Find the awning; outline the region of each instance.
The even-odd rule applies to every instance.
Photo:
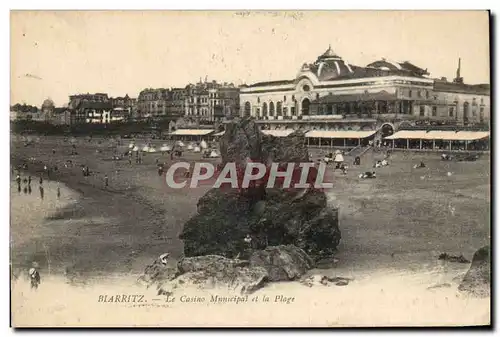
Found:
[[[483,139],[489,137],[490,132],[474,131],[445,131],[437,130],[433,131],[417,130],[402,130],[404,131],[399,131],[392,135],[385,138],[389,140],[394,139],[412,139],[435,140],[452,140],[469,141]]]
[[[179,129],[169,134],[172,135],[206,135],[211,133],[215,131],[212,129]]]
[[[221,131],[221,132],[216,133],[212,136],[223,136],[225,133],[225,131]]]
[[[262,130],[263,133],[267,135],[270,135],[276,137],[285,137],[289,135],[295,131],[296,130],[290,129],[286,129],[284,130]]]
[[[369,137],[375,134],[377,131],[326,131],[314,130],[306,133],[305,136],[308,138],[340,138],[357,139],[361,139]]]
[[[385,139],[390,139],[388,140],[395,139],[427,139],[427,131],[423,130],[401,130],[403,131],[399,131],[392,135],[384,138]]]
[[[478,131],[461,131],[457,133],[460,137],[460,140],[465,140],[469,141],[478,140],[482,139],[487,138],[490,136],[490,132]]]

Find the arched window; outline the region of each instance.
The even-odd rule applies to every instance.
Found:
[[[250,102],[247,101],[245,104],[244,109],[244,116],[250,116],[251,114],[251,106]]]
[[[266,117],[268,114],[268,107],[266,102],[264,102],[262,108],[262,113],[263,117]]]
[[[281,102],[277,102],[277,116],[282,116],[282,104]]]
[[[307,98],[305,98],[302,102],[302,110],[301,108],[302,115],[309,115],[310,105],[310,100]]]
[[[464,102],[463,105],[463,114],[464,118],[468,118],[469,116],[469,102]]]
[[[274,104],[275,103],[271,102],[269,104],[269,116],[274,116],[275,109],[274,108]]]

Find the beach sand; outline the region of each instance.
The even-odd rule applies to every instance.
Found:
[[[440,162],[438,156],[397,154],[388,169],[379,171],[377,180],[358,181],[357,172],[367,170],[380,154],[369,154],[363,158],[363,166],[351,169],[347,178],[336,172],[335,188],[329,193],[330,204],[340,206],[342,238],[335,265],[326,265],[309,273],[354,278],[346,287],[305,287],[295,282],[269,285],[258,293],[295,295],[297,302],[279,306],[261,303],[256,311],[253,306],[225,304],[214,309],[213,305],[177,303],[182,310],[149,307],[145,309],[127,308],[125,304],[98,303],[98,294],[146,292],[134,286],[135,279],[154,258],[168,250],[175,260],[182,255],[182,243],[177,237],[185,221],[195,213],[197,200],[207,191],[206,187],[193,190],[167,190],[155,169],[155,158],[168,161],[168,157],[149,153],[141,166],[123,161],[117,162],[109,160],[114,150],[111,146],[78,140],[78,152],[73,169],[61,169],[72,147],[61,139],[43,138],[35,146],[24,147],[22,142],[12,142],[12,164],[31,157],[61,168],[51,176],[61,184],[62,196],[60,200],[53,199],[55,182],[47,182],[44,201],[38,200],[38,180],[34,179],[33,195],[29,198],[12,189],[11,246],[13,267],[18,279],[13,281],[12,304],[15,325],[65,324],[76,325],[229,325],[312,325],[317,326],[450,325],[489,324],[489,299],[469,299],[457,293],[457,285],[469,265],[437,261],[437,256],[443,252],[464,256],[471,260],[474,251],[489,242],[489,158],[473,163]],[[43,282],[36,294],[29,290],[22,274],[33,260],[40,264]],[[422,158],[426,161],[428,168],[421,171],[411,169],[412,163]],[[90,177],[82,177],[79,164],[88,165],[95,174]],[[41,166],[41,162],[29,164],[29,174],[40,174]],[[106,189],[103,184],[104,173],[110,177],[110,186]],[[196,160],[200,155],[186,154],[188,160]],[[68,275],[79,282],[68,284]],[[237,313],[236,318],[228,319],[230,311]],[[431,290],[426,288],[444,284],[442,288]],[[54,156],[50,150],[55,147],[57,152]],[[77,309],[76,303],[87,309]]]

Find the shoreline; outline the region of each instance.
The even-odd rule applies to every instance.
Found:
[[[160,247],[155,248],[153,253],[148,253],[148,245],[155,246],[168,243],[163,240],[153,239],[147,236],[134,238],[138,235],[129,235],[125,238],[114,238],[109,232],[116,232],[120,237],[120,229],[131,231],[130,227],[139,226],[143,223],[153,224],[157,227],[164,227],[164,210],[154,206],[137,192],[137,188],[132,188],[127,190],[105,189],[85,180],[78,167],[66,172],[60,171],[51,173],[50,180],[43,171],[44,162],[28,162],[28,168],[21,171],[32,175],[32,185],[34,190],[39,184],[38,179],[43,173],[44,183],[48,181],[62,184],[79,195],[78,200],[54,211],[51,215],[40,219],[40,227],[70,227],[66,229],[71,237],[80,236],[90,227],[99,226],[103,236],[108,236],[104,244],[114,256],[102,261],[102,257],[107,255],[106,251],[102,251],[102,242],[94,242],[91,235],[86,243],[79,243],[77,239],[71,239],[61,242],[56,239],[60,236],[57,232],[53,238],[44,233],[31,244],[16,245],[16,241],[11,243],[11,250],[24,251],[30,251],[34,258],[39,263],[41,268],[47,268],[47,262],[40,250],[41,245],[53,246],[54,255],[61,255],[60,268],[52,268],[55,273],[63,274],[68,267],[77,269],[82,278],[103,276],[116,273],[123,274],[128,274],[133,270],[142,272],[147,264],[165,250]],[[11,156],[11,166],[16,166],[26,161],[25,156],[16,154]],[[16,272],[23,272],[26,266],[26,262],[18,261],[11,261],[13,267]],[[85,257],[79,256],[93,250],[97,255],[94,261],[79,262]],[[121,266],[119,261],[125,261],[126,266]],[[138,257],[137,261],[132,261],[134,257]],[[17,254],[11,253],[11,258]],[[13,231],[11,222],[11,236]],[[129,246],[131,251],[126,251]],[[142,241],[138,245],[136,241]]]

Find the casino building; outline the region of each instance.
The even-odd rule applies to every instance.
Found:
[[[453,130],[479,128],[488,130],[490,118],[490,88],[488,84],[469,85],[464,83],[460,75],[461,65],[459,61],[456,77],[451,82],[444,78],[430,78],[427,69],[423,69],[407,61],[400,62],[384,59],[373,62],[364,67],[351,64],[335,53],[330,46],[326,51],[318,57],[314,63],[304,63],[294,79],[288,80],[257,83],[240,87],[240,116],[254,116],[265,131],[285,135],[296,129],[304,129],[310,146],[339,146],[350,147],[363,145],[370,141],[383,141],[387,136],[397,137],[397,131],[405,129],[439,130],[444,129]],[[468,141],[473,141],[474,137],[469,134]]]

